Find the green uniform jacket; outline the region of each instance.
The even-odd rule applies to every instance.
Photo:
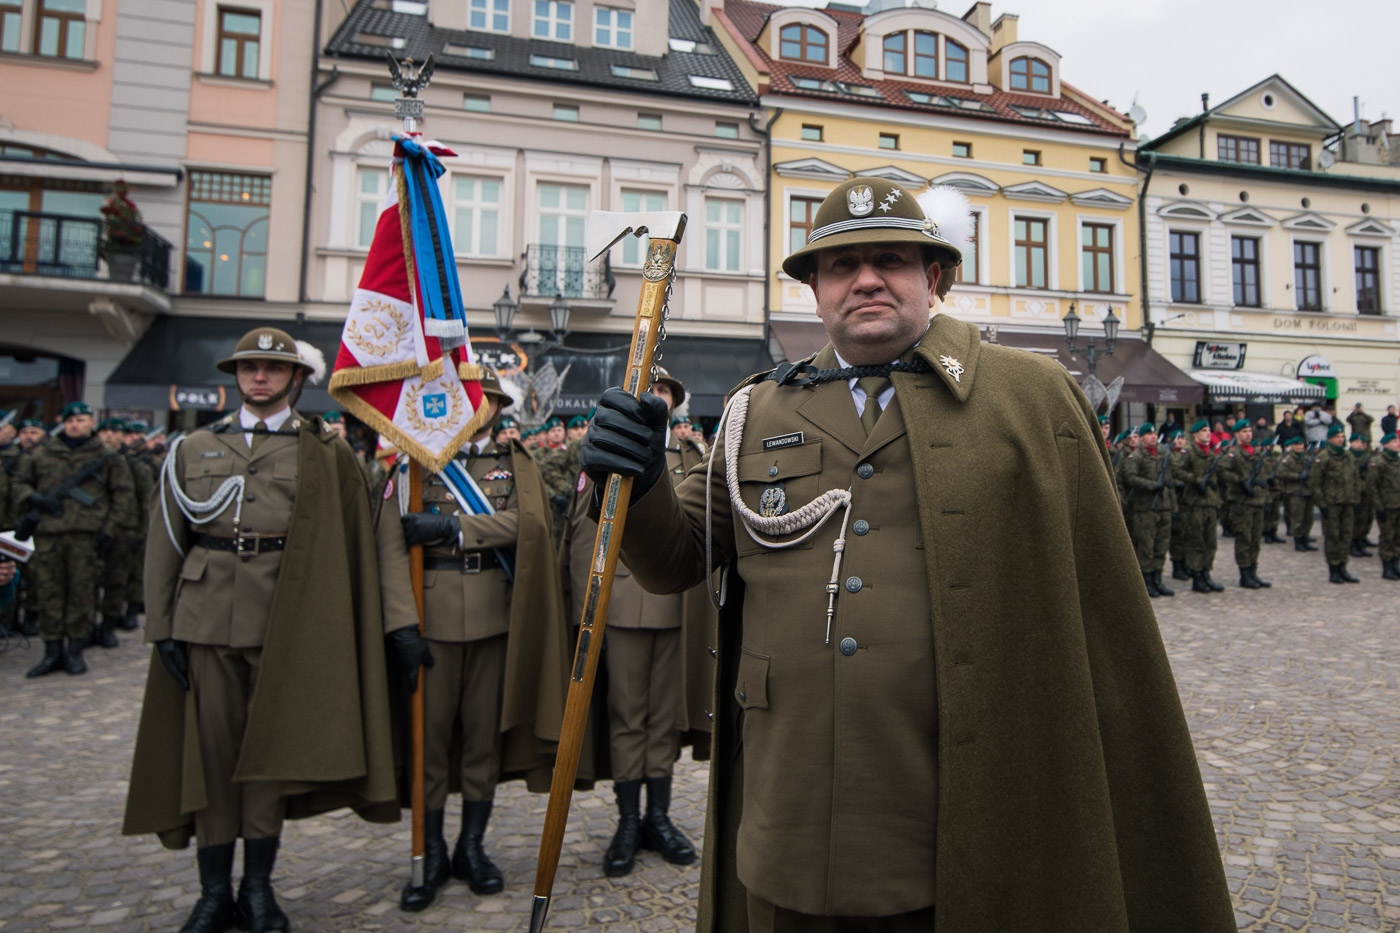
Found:
[[[1388,451],[1382,451],[1373,461],[1367,473],[1367,483],[1374,508],[1388,510],[1400,509],[1400,456],[1393,455]]]
[[[350,806],[365,818],[389,823],[398,820],[378,571],[368,492],[351,448],[315,417],[301,421],[298,460],[299,485],[263,645],[262,669],[248,713],[245,737],[234,779],[283,781],[290,819]],[[193,695],[179,687],[152,651],[136,744],[122,833],[156,833],[167,848],[185,848],[194,830],[194,813],[206,805]]]
[[[1300,490],[1300,477],[1312,457],[1311,453],[1305,450],[1292,453],[1284,453],[1282,462],[1278,465],[1277,480],[1278,486],[1284,496],[1307,495],[1307,490]]]
[[[1155,455],[1142,448],[1122,465],[1122,476],[1127,495],[1124,505],[1125,510],[1131,512],[1162,511],[1176,511],[1175,489],[1170,476],[1172,466],[1164,462],[1164,458],[1171,455],[1166,447],[1159,447]],[[1159,478],[1164,482],[1163,488],[1158,489]]]
[[[1346,447],[1338,448],[1328,444],[1313,466],[1309,484],[1314,491],[1315,499],[1320,506],[1353,505],[1359,503],[1362,489],[1356,459]]]
[[[1189,508],[1200,507],[1219,507],[1222,502],[1218,482],[1221,467],[1217,466],[1207,481],[1206,476],[1221,455],[1202,450],[1196,443],[1190,442],[1184,457],[1185,474],[1183,480],[1186,485],[1181,497],[1182,505]]]
[[[1237,444],[1225,453],[1217,472],[1223,488],[1228,490],[1227,500],[1234,504],[1241,504],[1249,506],[1262,506],[1269,501],[1268,481],[1273,465],[1267,461],[1264,449],[1256,447],[1249,451]],[[1253,475],[1253,484],[1250,490],[1244,489],[1244,484]],[[1261,457],[1266,461],[1261,464]]]
[[[136,528],[139,535],[145,535],[149,522],[148,510],[151,505],[151,497],[155,487],[155,468],[149,459],[140,453],[126,453],[126,459],[133,478],[137,516]]]
[[[1183,933],[1234,933],[1236,924],[1196,758],[1173,677],[1121,513],[1113,506],[1113,480],[1094,414],[1072,377],[1057,365],[1027,352],[980,343],[977,328],[940,313],[914,352],[933,367],[929,374],[892,373],[917,483],[913,511],[926,572],[937,698],[936,933]],[[722,470],[716,469],[712,489],[717,527],[716,562],[729,564],[728,605],[720,620],[714,743],[697,931],[701,933],[744,933],[747,929],[746,893],[736,874],[735,840],[743,816],[744,756],[803,756],[804,748],[740,746],[737,675],[754,658],[744,647],[745,572],[772,557],[755,551],[732,512]],[[705,579],[705,477],[702,466],[675,489],[659,482],[631,506],[622,550],[633,571],[651,590],[677,592]],[[851,407],[844,384],[781,388],[769,380],[755,387],[744,445],[763,460],[762,437],[803,430],[808,441],[793,462],[803,460],[818,436],[830,444],[828,408],[803,402],[820,396]],[[776,680],[761,698],[768,715],[803,716],[806,710],[785,709]],[[832,559],[813,550],[810,579],[782,584],[823,586]],[[957,378],[940,366],[940,356],[960,362]],[[821,650],[821,619],[812,619],[812,635]],[[753,705],[761,681],[752,680],[746,702]],[[866,793],[890,795],[876,783]]]
[[[118,531],[135,526],[136,508],[130,471],[118,455],[113,455],[76,488],[89,494],[97,501],[91,506],[84,506],[70,495],[62,500],[62,510],[57,516],[42,512],[35,532],[40,535],[73,532],[103,533],[114,537]],[[24,501],[33,492],[48,493],[93,461],[107,457],[108,451],[95,434],[86,443],[71,449],[59,437],[47,438],[29,456],[19,458],[11,485],[11,497],[17,519],[29,511]]]

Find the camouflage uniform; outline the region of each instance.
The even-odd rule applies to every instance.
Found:
[[[1185,484],[1180,511],[1182,519],[1187,568],[1194,581],[1192,589],[1198,593],[1224,589],[1210,579],[1218,543],[1217,521],[1221,499],[1217,483],[1219,471],[1206,478],[1217,458],[1194,442],[1188,445],[1183,466],[1183,480]]]
[[[1167,474],[1171,464],[1165,459],[1171,454],[1163,448],[1151,449],[1144,447],[1123,462],[1122,477],[1126,492],[1124,506],[1135,550],[1150,596],[1175,594],[1162,586],[1161,575],[1170,539],[1172,513],[1176,504],[1175,489]]]
[[[1359,498],[1354,510],[1355,516],[1350,547],[1351,556],[1368,557],[1372,554],[1364,549],[1370,545],[1368,538],[1374,518],[1374,505],[1368,481],[1368,473],[1373,461],[1372,451],[1364,448],[1360,450],[1351,450],[1351,454],[1355,458],[1360,486]]]
[[[125,585],[126,615],[122,623],[123,629],[134,630],[139,626],[137,615],[144,611],[144,568],[146,548],[146,533],[149,523],[149,508],[155,485],[157,467],[150,456],[143,451],[134,451],[127,454],[129,466],[133,477],[138,525],[131,544],[130,572]]]
[[[99,608],[103,618],[100,631],[101,643],[110,647],[116,644],[115,637],[110,635],[111,629],[121,622],[125,612],[127,583],[132,572],[134,543],[142,528],[137,522],[144,509],[137,494],[131,464],[119,449],[112,452],[111,470],[126,473],[125,484],[132,489],[133,505],[121,523],[103,558],[102,591]]]
[[[1258,579],[1257,570],[1265,510],[1269,496],[1267,485],[1266,451],[1259,448],[1246,449],[1244,444],[1238,444],[1226,453],[1220,466],[1221,484],[1233,501],[1233,527],[1235,534],[1235,558],[1241,574],[1240,583],[1242,587],[1254,589],[1270,586],[1269,582]]]
[[[1182,500],[1182,494],[1189,477],[1189,460],[1187,450],[1172,450],[1171,465],[1169,471],[1169,479],[1175,490],[1175,509],[1172,514],[1169,553],[1172,564],[1172,579],[1188,580],[1192,578],[1188,566],[1186,556],[1185,511]]]
[[[102,566],[100,551],[116,543],[120,530],[133,524],[135,506],[130,469],[115,456],[108,458],[108,451],[95,435],[71,449],[62,436],[47,439],[19,464],[14,480],[13,501],[20,510],[31,493],[47,494],[94,460],[108,459],[76,489],[92,497],[93,505],[84,505],[71,495],[63,499],[57,516],[41,512],[34,536],[36,552],[30,563],[36,588],[39,617],[39,633],[46,643],[69,639],[69,646],[85,643],[91,634],[96,607],[95,598]]]
[[[1295,551],[1317,550],[1308,542],[1313,520],[1313,501],[1309,485],[1302,481],[1304,472],[1311,479],[1310,467],[1317,453],[1303,450],[1285,453],[1278,468],[1277,483],[1286,506],[1286,527],[1288,535],[1294,539]]]
[[[1379,552],[1386,579],[1400,579],[1400,567],[1396,566],[1400,558],[1400,453],[1384,449],[1372,461],[1367,473],[1368,490],[1380,524]]]
[[[1323,511],[1324,551],[1331,573],[1331,582],[1344,582],[1347,575],[1345,571],[1354,524],[1354,509],[1360,498],[1360,480],[1355,459],[1348,450],[1329,444],[1313,467],[1311,483],[1317,500]]]

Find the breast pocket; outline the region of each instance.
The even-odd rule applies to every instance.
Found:
[[[822,459],[820,440],[794,447],[741,455],[737,467],[741,498],[748,509],[762,517],[774,518],[794,512],[811,502],[824,491],[820,486]],[[755,554],[767,550],[740,529],[737,539],[737,550],[740,555]],[[813,547],[809,540],[793,547],[799,549]],[[791,536],[778,536],[778,541]]]
[[[206,500],[212,497],[214,491],[233,473],[232,457],[225,455],[220,457],[196,458],[186,463],[184,474],[184,486],[186,494],[195,500]]]

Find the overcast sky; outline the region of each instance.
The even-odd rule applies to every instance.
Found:
[[[1005,13],[1019,14],[1019,39],[1045,43],[1061,55],[1064,80],[1126,112],[1135,97],[1149,115],[1138,131],[1144,140],[1168,130],[1177,117],[1199,113],[1201,93],[1208,93],[1214,106],[1277,72],[1339,123],[1347,123],[1353,116],[1352,96],[1359,96],[1363,118],[1379,119],[1384,111],[1400,123],[1400,86],[1395,63],[1400,46],[1400,3],[1395,0],[1332,0],[1322,3],[1288,0],[1024,0],[1009,4],[993,1],[992,18]],[[939,10],[959,17],[971,7],[972,0],[941,0]],[[793,5],[824,7],[827,0],[784,0]]]

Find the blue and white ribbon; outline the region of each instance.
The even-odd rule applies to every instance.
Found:
[[[459,503],[473,515],[495,515],[495,510],[471,474],[456,460],[448,463],[438,475],[442,479]],[[506,549],[496,548],[494,551],[509,579],[514,582],[514,565],[513,554]]]
[[[450,231],[436,181],[446,169],[429,149],[411,137],[395,136],[404,156],[401,166],[407,185],[410,218],[409,225],[415,261],[418,290],[424,314],[424,333],[439,340],[444,350],[464,345],[468,339]]]

